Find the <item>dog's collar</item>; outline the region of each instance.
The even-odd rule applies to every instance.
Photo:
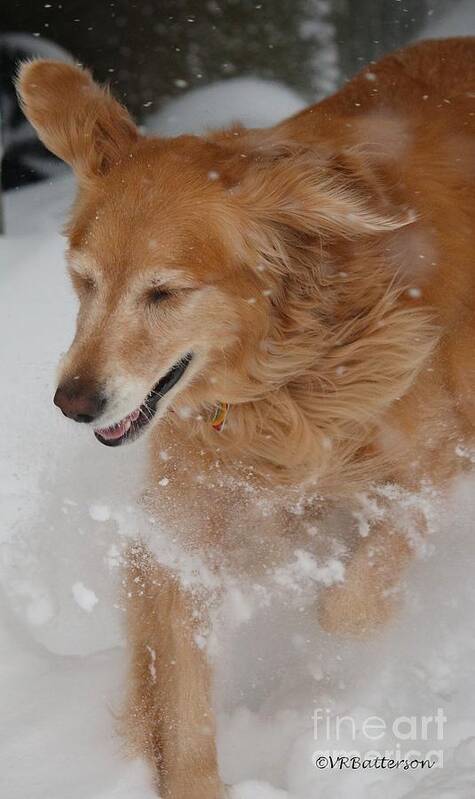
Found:
[[[221,431],[224,427],[230,406],[229,403],[225,402],[218,401],[215,408],[210,421],[213,428],[217,431]]]

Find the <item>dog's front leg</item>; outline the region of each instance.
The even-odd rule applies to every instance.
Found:
[[[344,583],[323,589],[320,601],[319,619],[322,626],[327,632],[356,636],[366,636],[386,623],[392,615],[397,598],[398,585],[406,566],[410,560],[412,553],[411,548],[406,537],[390,525],[383,523],[366,539],[362,540],[346,567]]]
[[[204,604],[181,586],[178,578],[168,570],[158,564],[144,547],[136,545],[130,549],[127,582],[128,645],[132,648],[132,659],[129,677],[129,696],[125,720],[128,736],[138,754],[144,754],[152,764],[158,779],[162,799],[219,799],[225,794],[218,772],[215,736],[215,725],[211,704],[210,672],[205,653],[199,645],[199,633],[206,621],[206,610]]]
[[[361,519],[369,511],[366,528],[346,565],[344,581],[323,590],[320,600],[320,622],[328,632],[362,636],[366,635],[385,624],[391,617],[397,605],[401,604],[400,584],[406,568],[417,551],[416,544],[423,542],[430,528],[433,513],[427,499],[400,484],[393,492],[392,496],[382,496],[376,492],[376,497],[367,497],[357,516]]]

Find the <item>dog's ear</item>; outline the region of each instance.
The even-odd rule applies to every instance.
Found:
[[[250,154],[246,159],[247,166],[239,182],[236,198],[239,203],[247,207],[251,221],[270,231],[279,228],[295,240],[299,237],[325,239],[332,236],[349,239],[374,235],[400,228],[414,220],[414,214],[393,204],[386,195],[369,161],[350,153],[331,154],[310,149],[291,143],[280,143]]]
[[[139,136],[138,131],[128,113],[109,93],[94,82],[89,72],[79,67],[64,63],[39,59],[24,63],[20,67],[16,85],[23,111],[48,149],[73,167],[80,179],[104,175],[114,164],[119,162],[130,153]]]

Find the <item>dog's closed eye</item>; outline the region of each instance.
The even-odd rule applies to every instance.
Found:
[[[97,288],[97,284],[93,276],[79,271],[75,269],[70,269],[70,274],[73,285],[77,293],[81,296],[92,293]]]
[[[169,298],[173,295],[172,291],[163,287],[153,287],[148,290],[146,295],[147,301],[151,304],[158,304]]]

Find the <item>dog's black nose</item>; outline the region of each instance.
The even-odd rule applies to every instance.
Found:
[[[77,422],[86,423],[90,423],[94,421],[103,410],[106,404],[106,400],[101,392],[97,390],[97,386],[94,386],[88,383],[73,379],[61,384],[56,391],[53,401],[59,407],[63,414]]]

